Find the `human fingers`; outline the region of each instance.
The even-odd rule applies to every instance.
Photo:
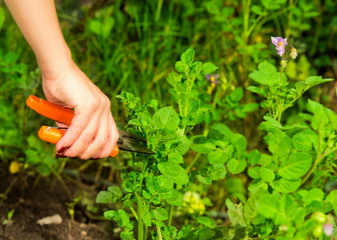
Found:
[[[104,114],[97,123],[98,124],[94,138],[92,140],[78,157],[82,159],[97,158],[96,156],[107,143],[108,139],[108,130],[107,132],[108,126],[108,119],[107,114]]]
[[[95,136],[97,127],[96,123],[99,119],[100,109],[95,106],[96,105],[82,104],[87,106],[83,107],[75,108],[75,114],[72,120],[71,124],[65,134],[58,142],[56,146],[57,154],[70,157],[77,157],[85,149]]]
[[[104,129],[104,130],[108,135],[107,141],[105,143],[100,152],[93,157],[95,159],[100,158],[104,158],[108,156],[112,153],[119,138],[119,133],[116,125],[111,113],[108,116],[108,125],[107,129]]]

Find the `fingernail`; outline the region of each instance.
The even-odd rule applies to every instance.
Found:
[[[63,153],[64,153],[64,151],[68,148],[66,147],[62,146],[64,147],[62,147],[57,150],[57,154],[60,155]]]

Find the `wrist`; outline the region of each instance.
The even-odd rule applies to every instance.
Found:
[[[60,50],[56,50],[55,48],[50,51],[48,51],[48,55],[42,55],[36,54],[36,57],[39,68],[41,72],[42,78],[45,80],[50,80],[57,79],[66,72],[75,64],[73,61],[70,49],[66,46]]]

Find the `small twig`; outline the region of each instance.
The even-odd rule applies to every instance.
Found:
[[[11,190],[13,186],[14,186],[18,179],[18,177],[15,177],[13,181],[10,182],[10,184],[2,195],[4,196],[1,196],[2,200],[1,198],[0,205],[4,204],[3,203],[3,200],[8,198],[7,197],[7,196]]]

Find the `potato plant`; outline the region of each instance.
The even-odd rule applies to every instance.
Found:
[[[260,105],[267,110],[259,129],[264,135],[265,149],[246,149],[249,144],[243,134],[234,132],[224,123],[214,123],[205,131],[196,130],[196,124],[205,126],[204,110],[201,106],[202,101],[191,94],[197,86],[196,81],[208,81],[204,78],[218,69],[211,63],[202,63],[194,60],[194,50],[190,47],[176,64],[176,70],[168,75],[167,80],[173,89],[172,93],[177,105],[159,108],[156,99],[143,104],[139,98],[130,93],[124,92],[117,96],[128,110],[128,121],[127,130],[143,136],[147,139],[149,148],[155,152],[155,156],[133,155],[132,164],[122,170],[122,187],[110,187],[97,195],[97,203],[110,203],[123,202],[124,208],[108,210],[103,214],[107,219],[115,221],[123,230],[121,239],[266,239],[307,239],[311,237],[328,240],[336,230],[333,214],[337,212],[337,190],[327,192],[324,188],[326,183],[336,179],[336,153],[337,148],[336,135],[337,114],[314,100],[308,100],[308,112],[298,113],[297,121],[290,124],[282,124],[282,113],[294,103],[305,91],[314,86],[331,80],[316,76],[309,77],[303,81],[298,81],[293,88],[283,73],[267,61],[262,62],[250,76],[258,85],[247,88],[265,98]],[[213,216],[206,206],[211,204],[211,200],[206,197],[202,200],[199,195],[206,193],[215,184],[223,184],[228,181],[233,184],[229,196],[224,200],[227,214],[224,220]],[[200,194],[190,191],[197,188]],[[224,224],[227,220],[231,224]],[[182,224],[182,218],[186,218]]]

